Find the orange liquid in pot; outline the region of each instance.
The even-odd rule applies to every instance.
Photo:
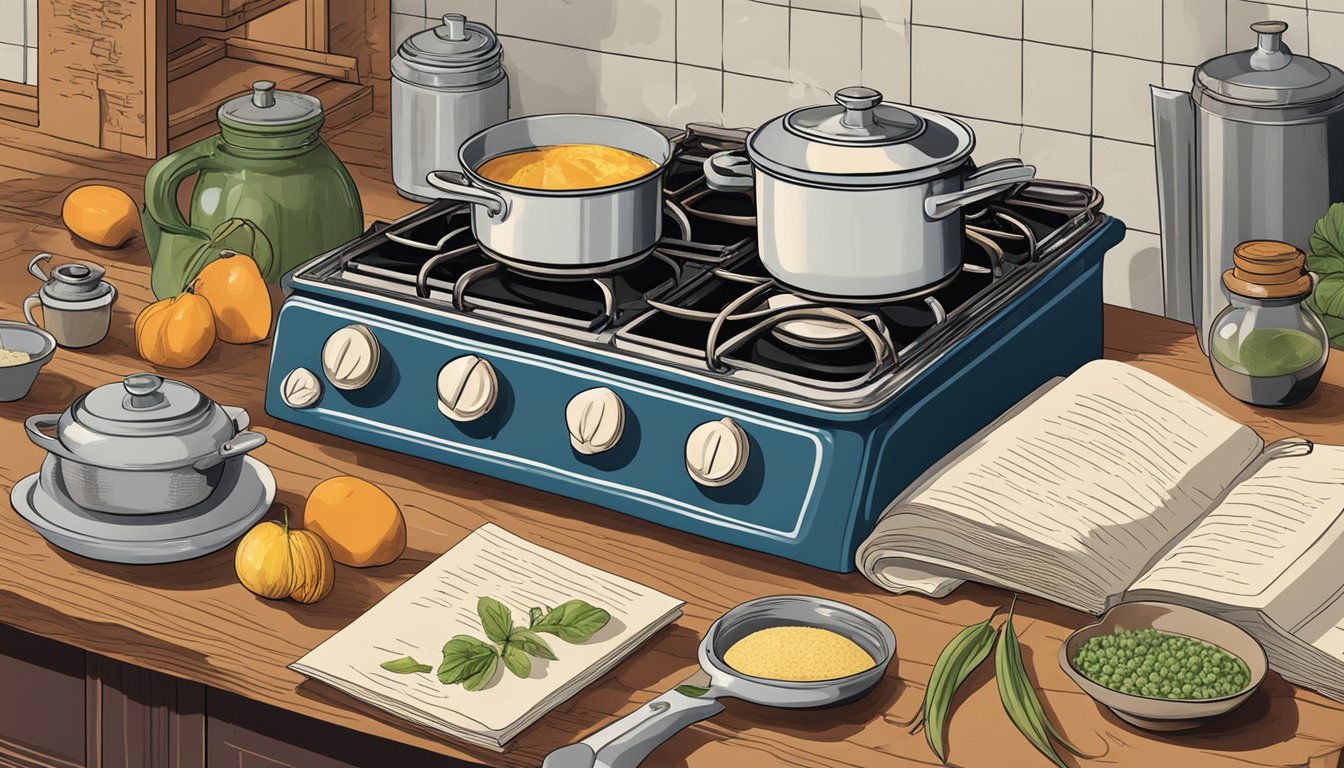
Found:
[[[540,147],[511,153],[492,158],[476,168],[476,173],[488,180],[510,186],[542,190],[572,190],[593,189],[621,184],[645,176],[657,169],[657,164],[647,158],[632,152],[604,145],[590,144],[566,144]]]

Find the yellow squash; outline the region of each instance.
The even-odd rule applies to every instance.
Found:
[[[315,603],[330,593],[334,583],[334,565],[331,554],[322,538],[311,531],[290,528],[287,522],[267,521],[254,526],[240,541],[235,556],[235,570],[240,581],[250,592],[269,599],[290,598],[305,604]]]
[[[135,232],[138,214],[134,201],[124,191],[104,185],[86,185],[73,190],[64,201],[62,209],[62,221],[72,233],[85,240],[105,248],[116,248],[125,244]]]
[[[217,337],[226,343],[243,344],[261,341],[269,335],[272,319],[272,305],[269,290],[256,262],[249,256],[225,249],[219,257],[203,268],[193,283],[193,291],[207,300],[214,313]]]
[[[216,327],[213,311],[205,298],[189,291],[176,297],[161,300],[146,307],[137,317],[134,328],[138,352],[141,357],[158,366],[173,368],[187,368],[199,363],[210,351],[216,335]]]

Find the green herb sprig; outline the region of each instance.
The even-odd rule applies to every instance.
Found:
[[[512,610],[492,597],[480,597],[476,609],[488,641],[464,634],[456,635],[444,645],[442,662],[437,670],[438,680],[445,685],[461,684],[467,691],[477,691],[487,686],[494,677],[500,660],[516,677],[525,678],[531,674],[533,658],[556,660],[557,656],[548,643],[539,633],[551,634],[570,644],[586,642],[610,622],[610,613],[580,600],[572,600],[554,608],[532,607],[528,613],[528,627],[514,625]],[[382,663],[383,669],[396,674],[432,673],[435,669],[408,656]]]

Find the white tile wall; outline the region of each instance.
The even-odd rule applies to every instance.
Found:
[[[0,0],[0,80],[22,83],[37,84],[36,48],[38,44],[37,29],[37,10],[39,0]]]
[[[1344,66],[1344,0],[817,0],[394,0],[392,23],[396,41],[449,11],[490,23],[502,37],[513,86],[512,104],[515,115],[568,109],[610,112],[670,125],[702,120],[749,128],[797,106],[828,102],[834,89],[854,83],[875,87],[892,100],[948,111],[964,118],[976,131],[978,161],[1018,155],[1037,166],[1042,176],[1093,183],[1106,195],[1108,211],[1125,221],[1130,235],[1107,257],[1105,300],[1153,312],[1163,311],[1149,84],[1188,90],[1196,65],[1213,56],[1254,45],[1249,23],[1273,17],[1290,23],[1286,41],[1292,49]],[[3,16],[18,0],[0,0],[0,77],[6,76],[5,34],[19,26]]]

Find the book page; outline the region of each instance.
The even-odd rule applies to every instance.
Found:
[[[682,602],[637,583],[600,570],[531,543],[491,524],[482,526],[335,635],[294,664],[294,669],[327,682],[371,703],[432,727],[452,726],[471,731],[503,731],[654,624],[664,624],[679,615]],[[442,685],[434,673],[394,674],[379,667],[384,662],[408,656],[437,669],[443,659],[442,646],[457,633],[486,639],[476,609],[479,597],[494,597],[512,610],[514,624],[527,627],[529,607],[553,607],[578,598],[611,613],[610,623],[585,643],[572,644],[552,635],[543,635],[559,660],[532,659],[531,676],[519,679],[499,663],[493,681],[480,691],[468,691],[460,685]]]
[[[1340,587],[1339,564],[1344,556],[1344,447],[1278,443],[1266,450],[1267,460],[1250,476],[1233,488],[1215,509],[1135,583],[1133,590],[1158,590],[1237,607],[1262,610],[1280,626],[1294,629],[1331,601]],[[1293,455],[1294,446],[1311,453]]]
[[[1002,583],[1088,610],[1099,610],[1103,601],[1124,591],[1177,534],[1206,512],[1228,483],[1259,454],[1263,444],[1253,430],[1228,418],[1152,374],[1124,363],[1103,360],[1089,363],[971,447],[893,512],[911,511],[911,525],[923,531],[926,547],[911,546],[916,560],[923,557],[932,564],[961,569],[981,580]],[[939,528],[962,533],[929,543]],[[936,545],[947,553],[940,558],[918,552]]]

